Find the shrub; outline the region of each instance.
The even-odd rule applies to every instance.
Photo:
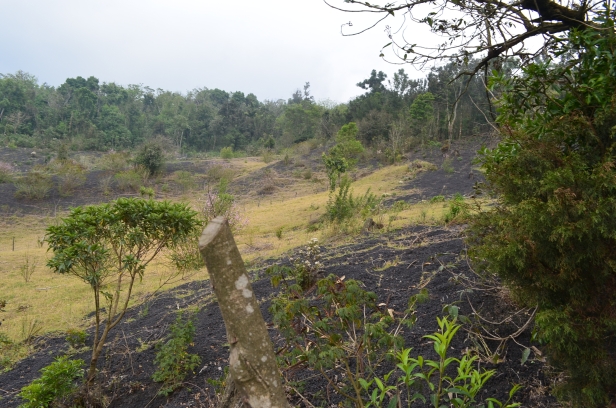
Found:
[[[77,389],[76,380],[82,378],[84,374],[82,367],[85,361],[81,360],[70,360],[65,356],[58,358],[48,366],[41,369],[41,377],[35,380],[27,386],[23,387],[19,395],[22,398],[29,401],[19,407],[26,408],[37,408],[50,406],[53,402],[69,395]]]
[[[127,169],[129,162],[129,158],[126,153],[118,152],[109,152],[100,158],[98,165],[101,169],[113,174],[114,174]]]
[[[227,182],[223,179],[219,184],[217,192],[212,191],[208,191],[204,198],[203,214],[206,222],[208,222],[219,216],[225,217],[228,221],[231,228],[234,232],[238,232],[244,228],[247,225],[248,221],[242,214],[236,203],[233,195],[227,193]]]
[[[13,183],[16,187],[15,198],[23,198],[33,200],[39,200],[44,198],[48,195],[52,188],[52,180],[50,175],[46,172],[42,170],[33,170]]]
[[[217,164],[210,167],[206,170],[206,176],[209,181],[216,183],[218,183],[223,180],[226,180],[226,182],[230,182],[234,178],[235,174],[235,170],[225,163],[226,164]]]
[[[448,211],[444,215],[444,222],[449,223],[453,221],[464,221],[469,217],[469,212],[468,205],[464,201],[464,197],[460,193],[456,193],[453,198],[449,203],[449,207]]]
[[[13,174],[15,173],[15,169],[14,168],[11,164],[4,162],[0,161],[0,184],[5,183],[11,182],[13,178]]]
[[[90,286],[94,298],[95,312],[95,335],[87,382],[94,382],[98,360],[111,329],[121,322],[131,299],[135,281],[143,279],[147,266],[161,253],[193,237],[196,229],[201,226],[196,217],[197,213],[191,210],[184,204],[161,201],[122,198],[111,203],[74,208],[58,225],[48,227],[46,240],[54,255],[46,264],[56,273],[74,275]]]
[[[562,50],[573,59],[568,63],[554,66],[548,62],[532,64],[525,68],[523,76],[499,80],[505,89],[501,103],[499,120],[503,131],[503,139],[496,149],[483,151],[482,161],[491,190],[499,196],[495,209],[478,214],[474,219],[470,237],[471,254],[479,268],[499,275],[515,297],[525,304],[537,307],[535,337],[545,345],[549,359],[556,368],[566,371],[566,379],[556,390],[557,395],[580,407],[603,407],[616,397],[616,168],[616,75],[616,61],[613,57],[616,41],[612,21],[608,21],[603,30],[571,33]]]
[[[223,147],[220,152],[220,157],[226,160],[228,160],[234,158],[234,156],[233,147],[229,146],[230,147]]]
[[[59,163],[59,165],[56,169],[59,178],[58,189],[60,195],[65,196],[71,195],[75,189],[85,184],[86,178],[86,172],[84,166],[72,161],[66,160]]]
[[[148,170],[150,176],[160,174],[164,169],[166,159],[164,147],[160,141],[151,141],[142,145],[139,149],[134,159],[134,164],[143,166],[143,167]]]
[[[170,328],[171,334],[170,339],[159,348],[154,361],[157,367],[157,369],[152,378],[158,382],[164,383],[158,393],[160,395],[167,396],[175,390],[180,387],[187,374],[196,368],[202,359],[197,355],[188,353],[188,347],[192,344],[195,332],[194,321],[194,317],[183,318],[183,314],[179,313],[175,322]]]
[[[65,338],[71,347],[76,349],[82,346],[84,346],[87,338],[87,334],[84,330],[74,329],[69,329]]]
[[[114,181],[115,180],[119,189],[123,191],[131,190],[137,192],[142,184],[142,175],[136,169],[132,169],[117,173],[114,177]]]
[[[340,223],[356,216],[362,215],[366,216],[375,210],[379,205],[381,200],[368,190],[363,196],[354,197],[352,191],[350,191],[351,181],[349,177],[345,176],[341,179],[338,191],[335,193],[331,192],[326,208],[326,218],[331,222],[336,223]]]
[[[441,166],[441,169],[447,173],[449,174],[453,174],[455,170],[452,163],[453,163],[452,159],[450,158],[446,158],[443,162]]]

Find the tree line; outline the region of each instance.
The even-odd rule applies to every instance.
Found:
[[[284,147],[314,138],[330,140],[345,123],[357,122],[359,130],[358,137],[365,145],[375,147],[396,145],[398,139],[427,141],[457,138],[479,132],[487,126],[485,87],[481,79],[477,78],[469,82],[455,78],[463,67],[452,63],[432,69],[423,79],[411,79],[402,68],[388,79],[386,74],[373,70],[368,78],[357,84],[365,93],[343,104],[324,101],[316,102],[307,83],[287,100],[260,100],[253,93],[229,92],[218,89],[198,88],[184,94],[140,85],[121,86],[113,82],[105,83],[92,76],[69,78],[59,87],[40,84],[34,75],[20,71],[14,74],[0,74],[0,138],[4,145],[20,147],[51,147],[55,144],[66,143],[74,150],[90,150],[131,149],[155,137],[165,137],[181,152],[219,151],[223,146],[256,154],[261,148]]]

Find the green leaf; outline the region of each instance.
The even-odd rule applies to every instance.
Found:
[[[522,355],[521,362],[522,366],[527,360],[529,356],[531,351],[530,348],[526,348],[523,352]]]

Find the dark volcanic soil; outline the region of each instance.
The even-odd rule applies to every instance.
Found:
[[[430,300],[417,306],[417,325],[403,333],[406,347],[413,347],[413,354],[434,358],[432,345],[421,337],[437,330],[436,317],[444,315],[443,306],[453,303],[460,307],[460,314],[468,316],[473,323],[465,326],[456,337],[449,355],[459,357],[468,348],[485,357],[487,351],[471,332],[487,330],[494,336],[504,338],[518,331],[529,317],[529,310],[513,315],[518,311],[499,288],[478,280],[466,262],[462,228],[424,227],[418,226],[387,234],[363,236],[354,244],[324,249],[324,272],[362,281],[366,288],[377,293],[380,301],[397,311],[403,311],[410,296],[424,286],[429,292]],[[213,389],[207,380],[221,378],[228,354],[223,323],[208,281],[188,283],[171,291],[163,293],[130,311],[123,323],[112,332],[111,340],[100,363],[100,381],[110,407],[161,407],[206,406]],[[521,364],[523,348],[530,347],[530,326],[514,339],[502,342],[487,340],[485,346],[495,351],[500,344],[500,356],[496,364],[482,357],[481,367],[497,369],[497,373],[488,383],[485,394],[504,400],[513,383],[524,386],[515,399],[527,407],[558,406],[547,394],[549,382],[544,373],[545,367],[539,354],[531,353],[525,364]],[[175,320],[176,312],[188,308],[198,308],[195,343],[190,352],[199,354],[203,363],[186,381],[185,386],[167,398],[155,396],[161,386],[150,379],[154,370],[155,344],[169,335],[168,326]],[[46,337],[38,340],[38,352],[17,364],[11,371],[0,375],[0,407],[17,407],[21,401],[16,395],[22,387],[38,376],[38,371],[69,349],[63,337]],[[337,401],[321,378],[305,370],[284,373],[288,381],[306,380],[303,395],[312,396],[312,404],[329,406]],[[267,309],[273,290],[268,279],[263,278],[264,265],[252,270],[255,295],[263,301],[262,308],[266,321],[270,319]],[[299,398],[291,398],[295,406],[305,406]],[[269,332],[280,346],[277,332],[273,329]],[[87,360],[89,352],[75,355]],[[389,261],[392,266],[379,271]],[[511,317],[502,324],[490,324],[486,322],[502,322]]]
[[[460,314],[471,319],[457,334],[448,355],[458,357],[468,350],[479,355],[481,367],[498,370],[487,384],[484,395],[504,399],[514,383],[523,385],[515,398],[525,407],[553,407],[560,406],[548,394],[550,383],[540,351],[530,343],[532,324],[526,325],[532,311],[520,310],[509,300],[506,292],[493,282],[479,280],[466,261],[463,227],[443,227],[413,226],[396,232],[368,234],[358,237],[355,243],[341,246],[324,245],[324,273],[362,281],[367,289],[375,292],[383,303],[397,312],[404,310],[410,297],[424,287],[428,290],[430,301],[417,305],[417,325],[402,332],[406,347],[413,347],[412,356],[422,355],[427,358],[435,358],[433,347],[423,336],[437,331],[436,317],[445,315],[444,306],[457,305]],[[222,378],[228,355],[224,325],[208,280],[189,283],[147,299],[141,306],[131,309],[121,324],[112,331],[108,345],[99,363],[99,380],[107,407],[208,407],[215,387],[211,383]],[[401,186],[394,199],[415,202],[439,195],[450,196],[456,193],[472,195],[474,184],[482,178],[470,163],[480,142],[466,145],[453,145],[448,154],[453,171],[443,169],[444,153],[438,148],[419,150],[408,157],[409,161],[416,159],[428,160],[439,167],[437,171],[424,172]],[[166,340],[178,310],[197,310],[195,341],[189,352],[198,354],[202,362],[195,374],[188,377],[183,387],[167,398],[156,395],[161,385],[152,381],[156,345]],[[39,370],[70,350],[64,335],[38,338],[35,353],[19,363],[10,371],[0,375],[0,407],[16,407],[23,402],[17,395],[21,388],[39,376]],[[57,197],[44,203],[27,203],[13,198],[12,184],[0,184],[0,212],[43,213],[70,206],[107,201],[116,197],[103,196],[99,184],[101,174],[90,173],[82,192],[69,199]],[[283,374],[289,382],[304,381],[303,393],[314,406],[336,406],[340,401],[322,377],[304,368],[300,370],[284,370]],[[268,310],[269,300],[275,292],[264,274],[265,268],[273,263],[287,263],[287,259],[265,261],[251,269],[255,294],[262,301],[262,311],[267,321],[272,321]],[[271,171],[291,179],[293,170],[308,168],[319,172],[320,155],[289,166],[279,162],[270,164]],[[262,169],[239,180],[232,188],[258,193],[266,170]],[[167,174],[180,169],[203,175],[208,165],[204,162],[196,165],[187,162],[168,165]],[[35,162],[27,149],[9,154],[21,154],[25,170]],[[278,349],[284,345],[273,327],[270,332]],[[299,397],[289,395],[294,406],[307,406]],[[73,357],[88,361],[89,351],[75,353]],[[533,349],[525,363],[521,363],[523,350]]]

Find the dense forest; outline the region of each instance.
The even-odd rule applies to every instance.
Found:
[[[59,88],[40,83],[35,76],[21,71],[14,74],[0,74],[0,140],[4,145],[20,147],[51,147],[64,142],[72,150],[89,150],[130,149],[152,138],[164,137],[183,154],[194,152],[217,152],[223,147],[231,147],[236,151],[242,150],[249,154],[256,153],[264,147],[287,147],[295,143],[315,138],[329,139],[346,123],[353,121],[358,124],[360,138],[365,145],[384,149],[401,150],[412,141],[419,142],[456,138],[485,130],[487,114],[485,87],[481,78],[454,80],[461,68],[453,63],[432,70],[422,79],[410,79],[402,68],[390,78],[382,72],[373,70],[368,78],[357,84],[365,93],[345,104],[336,104],[329,101],[315,101],[308,82],[287,100],[259,100],[256,95],[225,91],[218,89],[198,88],[184,94],[138,85],[122,86],[112,82],[103,84],[94,76],[69,78]]]

